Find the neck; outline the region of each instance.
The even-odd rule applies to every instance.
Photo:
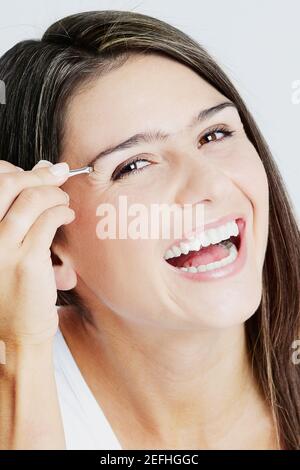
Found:
[[[107,395],[111,401],[119,403],[148,432],[155,432],[160,441],[180,441],[181,445],[187,436],[195,436],[195,442],[208,446],[219,441],[221,446],[229,432],[238,436],[241,426],[248,428],[251,421],[251,413],[267,413],[251,369],[247,352],[245,329],[243,324],[224,329],[168,330],[132,322],[119,316],[108,310],[101,308],[101,312],[93,309],[88,322],[83,316],[77,333],[85,338],[76,343],[85,343],[90,352],[89,368],[86,372],[90,379],[90,385],[93,391],[101,396]],[[104,377],[106,381],[101,383],[100,377]],[[78,351],[78,363],[81,355]]]

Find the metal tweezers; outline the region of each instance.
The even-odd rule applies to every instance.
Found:
[[[94,167],[88,166],[80,168],[69,170],[69,177],[80,174],[88,173],[88,174],[92,172]]]

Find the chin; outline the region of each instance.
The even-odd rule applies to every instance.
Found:
[[[193,301],[191,296],[188,297],[189,300],[188,305],[184,302],[180,302],[177,293],[177,300],[179,306],[181,304],[179,315],[177,311],[177,318],[180,316],[181,325],[187,325],[187,328],[203,328],[207,329],[212,328],[221,329],[240,325],[246,322],[252,316],[256,313],[261,301],[262,287],[261,282],[259,285],[254,283],[251,290],[246,286],[245,290],[241,289],[234,295],[230,295],[225,291],[218,297],[217,295],[212,298],[205,297],[205,294],[198,295]],[[193,308],[190,307],[192,303]]]

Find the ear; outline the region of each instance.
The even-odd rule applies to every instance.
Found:
[[[51,250],[51,258],[55,276],[56,286],[58,290],[69,290],[75,287],[77,283],[77,276],[76,272],[73,267],[71,261],[61,247],[57,244],[52,243]]]

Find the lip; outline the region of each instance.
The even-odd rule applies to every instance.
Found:
[[[237,274],[241,271],[244,266],[246,262],[247,256],[247,238],[246,233],[247,223],[245,217],[237,217],[236,220],[239,227],[240,241],[240,245],[237,256],[236,260],[228,265],[215,269],[209,271],[193,273],[185,271],[181,271],[180,269],[173,266],[164,260],[170,269],[174,272],[188,279],[196,281],[209,281],[226,278]],[[205,227],[211,228],[216,226],[220,224],[219,220],[217,223],[209,224]],[[226,218],[227,221],[231,219],[231,216]]]
[[[165,249],[164,253],[165,253],[174,246],[179,246],[181,242],[187,242],[189,237],[196,237],[201,236],[201,234],[209,229],[215,228],[225,224],[230,221],[236,221],[237,219],[241,219],[246,220],[244,214],[240,213],[232,213],[230,214],[222,217],[218,219],[206,224],[202,227],[196,227],[196,228],[185,233],[183,239],[173,240],[171,244]]]

